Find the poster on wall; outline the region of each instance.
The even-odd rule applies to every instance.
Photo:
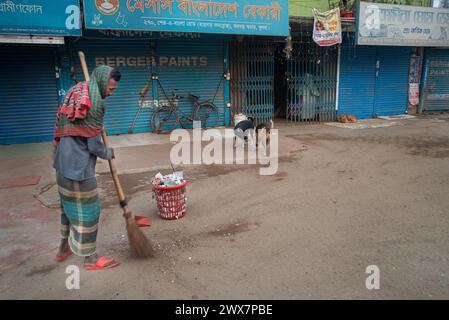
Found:
[[[409,101],[410,105],[415,106],[419,104],[420,85],[421,69],[421,57],[416,55],[412,55],[410,58],[409,79]]]
[[[412,83],[418,83],[420,82],[421,72],[421,57],[416,55],[412,55],[410,58],[410,66],[409,71],[410,69],[409,76],[409,82]]]
[[[410,105],[415,106],[419,104],[419,83],[410,83],[409,86],[409,101]]]
[[[94,0],[96,1],[84,1],[85,25],[86,29],[132,30],[151,31],[185,32],[233,34],[263,35],[272,36],[287,36],[289,28],[288,0],[209,0],[205,1],[181,0]]]
[[[314,20],[313,31],[313,39],[318,45],[323,46],[330,46],[342,43],[341,28],[340,11],[339,7],[334,9],[330,10],[323,13],[319,12],[317,9],[313,9]]]

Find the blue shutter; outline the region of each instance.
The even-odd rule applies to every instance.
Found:
[[[109,63],[112,67],[116,67],[122,75],[118,88],[112,97],[106,99],[107,108],[105,122],[108,134],[116,134],[127,133],[139,109],[139,92],[147,82],[153,72],[157,72],[167,94],[170,95],[172,89],[179,89],[178,94],[184,96],[191,93],[199,96],[201,100],[212,99],[219,81],[223,74],[223,57],[224,53],[223,42],[210,42],[195,40],[120,40],[93,39],[76,41],[70,44],[72,60],[76,70],[76,81],[84,80],[78,56],[80,50],[85,53],[90,73],[96,65],[96,58],[103,58],[112,57],[113,64]],[[207,66],[199,66],[201,61],[197,61],[197,66],[173,66],[167,65],[154,67],[145,60],[133,66],[115,65],[118,61],[115,57],[151,57],[153,52],[157,61],[159,57],[207,57]],[[146,132],[151,131],[151,118],[154,108],[152,106],[141,109],[132,132]],[[223,98],[224,86],[223,81],[215,100],[216,105],[220,111],[220,124],[224,124],[224,102]],[[186,98],[180,102],[178,107],[189,116],[193,108]],[[149,100],[153,99],[151,88],[145,98]],[[165,99],[161,91],[158,99]]]
[[[121,72],[122,77],[116,90],[113,96],[106,98],[106,111],[105,124],[108,134],[114,134],[127,133],[130,126],[139,107],[139,90],[144,86],[151,74],[151,66],[144,65],[138,66],[137,57],[146,57],[150,55],[150,41],[136,40],[120,40],[116,39],[112,40],[95,39],[87,40],[82,40],[70,43],[70,48],[72,63],[75,68],[76,81],[84,81],[84,77],[82,71],[78,55],[78,51],[83,51],[86,57],[89,73],[96,67],[96,59],[106,59],[110,57],[114,63],[110,63],[111,67],[115,67]],[[133,132],[145,132],[150,130],[150,108],[143,108],[136,122]],[[132,57],[131,66],[116,65],[117,61],[116,57]]]
[[[405,113],[408,107],[408,92],[409,62],[412,48],[404,47],[374,46],[355,46],[352,35],[345,34],[343,44],[341,48],[339,93],[338,114],[351,114],[361,119],[387,115],[395,115]]]
[[[58,104],[55,67],[56,53],[55,47],[37,46],[0,45],[0,67],[2,75],[0,79],[0,144],[47,141],[52,139]]]
[[[449,110],[449,49],[428,49],[426,53],[427,67],[427,75],[424,90],[424,111],[445,111]]]
[[[375,79],[375,62],[376,52],[375,48],[368,46],[354,46],[350,43],[345,42],[341,47],[340,66],[339,100],[338,107],[338,114],[350,114],[355,116],[360,119],[367,118],[371,118],[373,114]]]
[[[157,43],[157,53],[159,57],[183,57],[190,58],[189,62],[190,66],[181,62],[181,66],[166,64],[157,68],[159,79],[167,95],[170,97],[172,90],[178,89],[177,94],[185,98],[180,100],[177,107],[184,113],[185,117],[192,115],[192,103],[187,98],[188,94],[192,94],[198,96],[200,101],[208,100],[212,100],[217,92],[214,102],[218,109],[219,119],[218,125],[224,125],[224,83],[223,79],[224,69],[224,42],[208,42],[188,40],[164,40]],[[167,98],[159,91],[159,99],[164,100]],[[190,123],[183,121],[187,127],[191,127]]]
[[[405,47],[391,47],[383,46],[378,48],[378,53],[377,58],[379,62],[378,75],[376,79],[376,85],[374,107],[374,112],[375,116],[383,116],[404,114],[408,108],[408,85],[411,48]]]

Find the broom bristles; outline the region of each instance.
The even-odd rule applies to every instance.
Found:
[[[132,255],[138,258],[144,258],[151,257],[154,251],[152,246],[150,242],[142,231],[137,225],[133,217],[125,219],[127,220],[126,227],[130,246],[132,253]]]

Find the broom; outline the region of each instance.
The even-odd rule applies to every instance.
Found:
[[[119,200],[120,205],[123,209],[123,213],[126,223],[126,228],[130,246],[132,254],[136,257],[141,258],[150,257],[153,253],[153,249],[151,244],[142,231],[138,227],[134,218],[128,208],[126,198],[123,191],[117,172],[114,159],[108,160],[111,173]],[[84,53],[80,51],[78,54],[81,62],[82,68],[86,81],[90,80]],[[103,126],[102,135],[103,143],[108,147],[108,142],[106,132]]]

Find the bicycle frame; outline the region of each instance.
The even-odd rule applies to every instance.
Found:
[[[176,124],[180,124],[182,128],[186,128],[183,123],[186,121],[193,123],[194,119],[201,121],[203,127],[207,127],[208,120],[212,114],[211,119],[215,119],[218,123],[220,116],[219,118],[218,110],[214,103],[216,97],[224,77],[220,80],[212,100],[206,100],[200,101],[199,97],[189,93],[188,100],[192,102],[192,113],[189,117],[182,110],[178,108],[178,101],[185,98],[176,94],[176,89],[172,91],[171,97],[168,96],[164,87],[157,76],[152,75],[153,79],[157,80],[157,83],[166,99],[166,103],[160,105],[153,110],[152,125],[154,130],[160,130],[160,125],[155,125],[155,119],[158,119],[163,112],[169,112],[169,117],[164,119],[169,119],[170,115],[174,114],[175,118]]]

